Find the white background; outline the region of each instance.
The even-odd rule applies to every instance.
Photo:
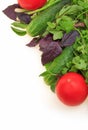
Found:
[[[5,0],[7,1],[0,0],[0,130],[60,130],[81,130],[88,130],[88,97],[87,99],[84,103],[79,106],[73,107],[69,107],[64,105],[59,101],[54,93],[50,91],[49,87],[45,85],[43,79],[39,77],[39,74],[45,70],[41,64],[41,57],[40,59],[41,54],[38,49],[38,47],[36,48],[30,48],[26,46],[25,45],[32,39],[28,36],[26,36],[22,37],[18,36],[11,30],[10,25],[13,21],[6,17],[2,12],[2,10],[6,8],[7,6],[18,2],[15,0]]]

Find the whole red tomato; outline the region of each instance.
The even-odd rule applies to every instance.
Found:
[[[74,72],[70,72],[68,73],[64,75],[63,75],[57,83],[55,91],[57,96],[64,104],[72,106],[78,105],[80,104],[86,99],[88,92],[87,84],[85,82],[84,77],[83,79],[82,75],[79,74]]]
[[[23,8],[27,10],[34,10],[39,8],[43,6],[47,1],[48,0],[18,0],[18,4]]]

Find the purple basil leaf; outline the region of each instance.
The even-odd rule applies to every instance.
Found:
[[[43,38],[39,41],[39,46],[41,51],[45,51],[47,46],[51,43],[53,39],[51,34],[49,34]]]
[[[39,38],[34,38],[27,44],[26,45],[26,46],[31,47],[35,47],[39,42]]]
[[[17,4],[14,4],[7,7],[7,8],[3,10],[4,14],[8,17],[13,20],[16,20],[17,17],[17,13],[15,11],[16,8],[20,8],[21,7]]]
[[[65,47],[73,44],[76,40],[76,38],[80,36],[81,35],[77,32],[79,31],[73,30],[75,31],[71,31],[71,32],[67,34],[65,33],[62,39],[61,43],[61,47]]]
[[[33,47],[37,45],[38,43],[40,48],[40,49],[42,52],[41,60],[43,65],[50,62],[51,61],[53,61],[55,57],[57,57],[62,51],[62,49],[59,44],[60,44],[60,41],[56,40],[58,41],[53,41],[53,36],[50,34],[48,34],[48,35],[42,38],[38,37],[39,38],[33,38],[30,43],[27,44],[28,47]]]
[[[31,19],[30,15],[23,13],[17,13],[17,17],[19,18],[20,22],[22,22],[26,24],[30,24],[28,23],[32,20]]]
[[[55,57],[57,57],[62,51],[62,49],[58,43],[59,42],[52,41],[54,42],[52,42],[46,47],[46,51],[44,51],[42,55],[42,59],[41,60],[43,65],[50,62],[51,61],[53,61]]]

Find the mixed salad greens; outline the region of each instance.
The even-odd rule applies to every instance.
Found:
[[[45,83],[50,86],[51,90],[55,92],[55,87],[58,79],[63,75],[68,72],[76,72],[82,75],[85,79],[86,83],[88,83],[88,0],[67,0],[68,2],[63,4],[59,11],[55,11],[55,17],[51,20],[46,21],[46,27],[44,28],[42,33],[39,33],[39,35],[33,36],[33,40],[29,43],[28,42],[27,46],[32,47],[39,45],[40,51],[42,51],[42,54],[41,59],[42,63],[45,67],[46,71],[39,75],[43,76]],[[39,29],[35,27],[38,23],[38,19],[41,15],[41,18],[45,20],[46,19],[48,14],[42,17],[41,13],[42,14],[45,14],[46,10],[48,11],[53,7],[64,0],[48,0],[46,4],[41,8],[33,11],[29,11],[22,8],[17,4],[15,4],[11,5],[4,10],[3,11],[8,17],[14,20],[14,21],[11,25],[12,30],[17,34],[21,36],[23,36],[28,33],[28,29],[29,29],[31,23],[37,33]],[[37,22],[33,22],[37,24],[35,26],[32,21],[36,19],[37,17]],[[52,14],[53,12],[55,10],[52,10]],[[60,6],[62,5],[61,2]]]

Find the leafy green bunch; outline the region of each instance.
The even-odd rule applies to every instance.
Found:
[[[84,22],[88,27],[88,15],[87,17],[88,9],[88,0],[83,0],[85,1],[81,0],[73,0],[71,4],[72,5],[67,5],[63,7],[60,11],[60,12],[57,13],[56,18],[54,22],[49,22],[47,23],[48,25],[47,29],[45,33],[46,35],[46,33],[50,33],[53,34],[53,40],[61,39],[63,36],[64,32],[68,33],[73,30],[75,30],[75,26],[77,23]]]
[[[55,86],[57,82],[57,81],[60,77],[62,75],[66,73],[71,71],[73,72],[77,72],[83,75],[87,83],[88,83],[88,0],[73,0],[71,4],[72,5],[67,5],[63,7],[61,11],[56,15],[56,20],[53,22],[49,22],[48,25],[46,32],[49,33],[53,34],[53,39],[56,40],[60,39],[64,36],[63,35],[65,32],[68,33],[73,30],[77,30],[79,32],[80,36],[80,37],[76,39],[75,43],[72,45],[73,51],[71,53],[73,54],[71,58],[65,62],[63,62],[64,60],[65,57],[67,57],[69,57],[69,55],[65,54],[64,57],[63,57],[62,56],[63,53],[59,56],[53,61],[52,62],[45,65],[46,71],[40,75],[44,76],[43,77],[47,85],[48,84],[53,92],[55,90]],[[54,73],[55,72],[55,68],[52,74],[52,71],[51,70],[53,64],[53,67],[57,68],[61,63],[64,63],[63,65],[59,67],[60,71],[57,71],[57,74]],[[58,59],[58,62],[60,64],[57,64],[57,60],[56,59]],[[61,57],[62,58],[59,59],[59,57]]]

